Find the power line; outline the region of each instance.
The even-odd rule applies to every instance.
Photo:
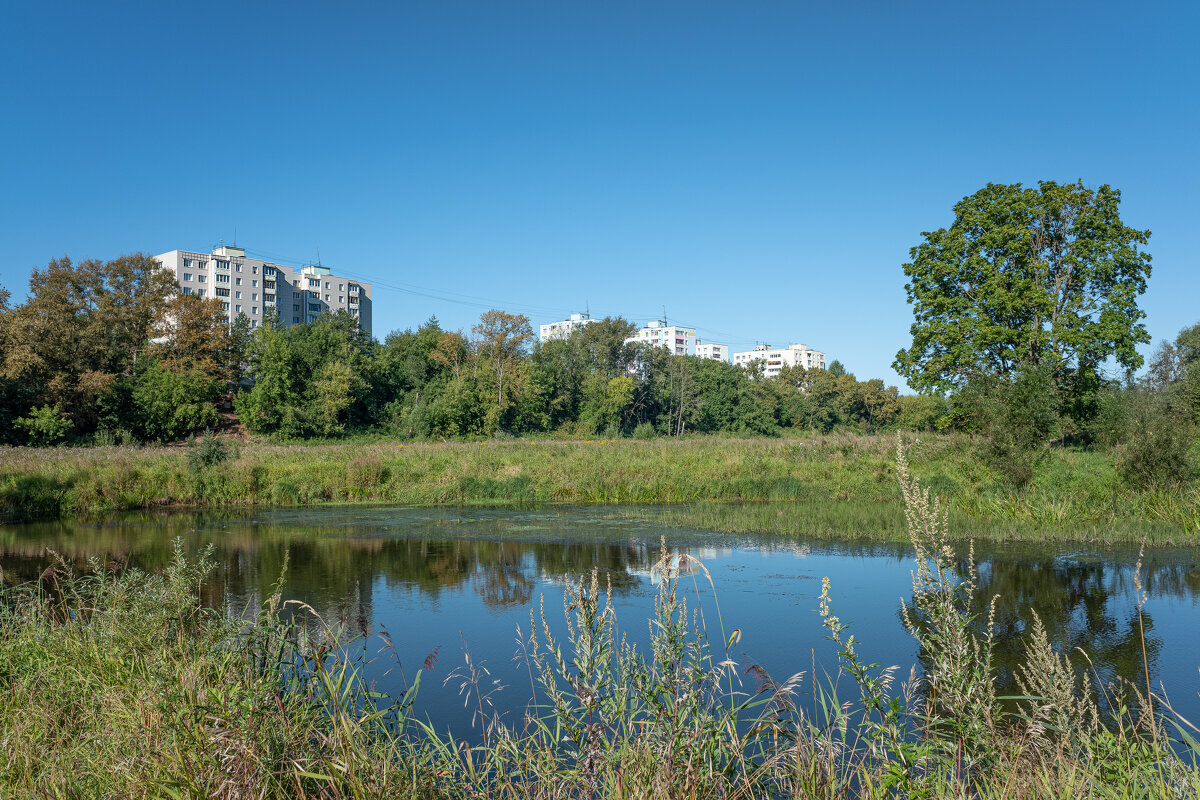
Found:
[[[371,283],[373,288],[377,287],[411,296],[486,310],[501,308],[514,311],[563,316],[572,312],[561,307],[552,307],[484,297],[391,280],[381,280],[372,276],[338,267],[337,271],[349,277]],[[743,336],[711,327],[694,325],[676,319],[675,325],[694,329],[698,332],[719,337],[727,344],[757,344],[761,339]],[[279,264],[302,266],[313,262],[260,250],[247,248],[246,252]],[[653,313],[639,314],[607,313],[602,316],[621,316],[630,320],[659,318]]]

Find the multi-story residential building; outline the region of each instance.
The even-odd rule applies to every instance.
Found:
[[[295,268],[246,257],[244,248],[223,246],[213,249],[210,254],[176,249],[155,257],[167,269],[172,270],[183,294],[219,298],[232,323],[240,313],[246,315],[252,327],[259,327],[269,311],[276,311],[281,326],[313,322],[322,315],[342,310],[356,318],[363,330],[370,331],[372,326],[372,284],[333,275],[330,268],[317,265]]]
[[[568,319],[540,325],[539,341],[543,342],[553,339],[567,339],[573,332],[582,328],[587,325],[597,321],[593,319],[586,313],[572,313]]]
[[[679,326],[669,325],[666,320],[654,320],[649,322],[633,336],[626,339],[626,343],[633,343],[646,344],[665,348],[675,355],[696,355],[696,329]]]
[[[728,362],[729,358],[729,348],[727,345],[709,342],[707,343],[697,339],[696,344],[696,356],[703,359],[708,359]]]
[[[766,377],[775,377],[787,366],[802,366],[808,369],[816,368],[825,369],[825,356],[823,352],[809,349],[803,344],[791,344],[787,348],[779,349],[772,348],[769,344],[761,344],[756,346],[755,350],[735,353],[733,359],[735,365],[748,369],[752,361],[763,361],[763,372]]]

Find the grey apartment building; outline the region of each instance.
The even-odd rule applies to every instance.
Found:
[[[291,325],[314,321],[324,314],[345,311],[358,320],[361,329],[369,332],[372,327],[372,284],[334,275],[330,268],[314,265],[295,268],[246,257],[244,248],[220,246],[207,253],[175,250],[155,256],[165,269],[172,270],[183,293],[219,299],[232,322],[239,314],[246,314],[253,329],[261,326],[264,316],[273,310],[278,314],[279,325]]]

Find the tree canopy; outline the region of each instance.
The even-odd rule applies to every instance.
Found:
[[[1110,356],[1130,371],[1142,365],[1136,346],[1150,341],[1136,300],[1145,291],[1152,257],[1142,249],[1151,233],[1126,226],[1119,217],[1120,192],[1105,184],[1094,190],[1082,186],[1044,181],[1036,188],[992,183],[956,204],[952,226],[921,234],[924,241],[911,250],[912,261],[904,266],[908,301],[913,305],[912,346],[898,353],[893,366],[916,390],[950,391],[977,380],[1011,380],[1024,367],[1048,366],[1056,389],[1087,383]]]

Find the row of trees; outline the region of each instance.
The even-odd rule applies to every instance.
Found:
[[[528,318],[495,310],[485,313],[469,332],[444,330],[434,317],[415,330],[391,333],[382,343],[361,331],[352,317],[336,313],[310,325],[281,327],[270,322],[252,332],[243,316],[230,329],[219,301],[180,295],[171,276],[150,257],[139,254],[104,262],[57,259],[32,274],[27,302],[11,308],[7,292],[0,294],[0,433],[8,443],[45,445],[66,441],[170,441],[220,422],[219,406],[230,396],[240,421],[252,432],[290,437],[334,436],[350,430],[379,429],[407,438],[445,438],[560,431],[573,435],[679,435],[691,432],[737,432],[771,435],[791,426],[825,431],[841,424],[871,431],[896,423],[909,400],[879,380],[859,381],[835,362],[829,370],[790,369],[772,380],[725,363],[670,355],[665,350],[625,343],[635,326],[621,318],[606,318],[564,339],[537,344]]]
[[[392,333],[380,344],[356,329],[353,320],[334,315],[308,326],[264,327],[253,335],[248,350],[254,385],[237,396],[239,419],[253,431],[295,437],[328,435],[355,428],[383,429],[405,438],[484,436],[560,431],[575,435],[679,435],[689,432],[738,432],[772,435],[789,426],[828,430],[841,423],[872,431],[897,421],[902,403],[897,390],[878,380],[860,382],[835,362],[830,370],[791,369],[770,380],[725,363],[671,355],[663,349],[625,343],[635,327],[622,318],[606,318],[573,333],[569,338],[536,344],[528,318],[495,310],[485,313],[469,333],[444,330],[434,317],[415,330]]]

